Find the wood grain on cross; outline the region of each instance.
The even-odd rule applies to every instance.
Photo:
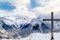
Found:
[[[53,19],[53,12],[51,12],[51,19],[43,19],[43,21],[51,21],[51,40],[54,40],[53,33],[53,21],[60,21],[60,19]]]

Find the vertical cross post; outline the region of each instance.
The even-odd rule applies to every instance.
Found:
[[[51,40],[54,40],[53,33],[53,12],[51,12]]]

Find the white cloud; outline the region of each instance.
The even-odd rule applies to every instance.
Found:
[[[60,0],[36,0],[36,2],[40,4],[40,3],[44,5],[44,7],[40,7],[40,6],[35,8],[30,11],[30,8],[29,7],[31,3],[30,0],[11,0],[12,3],[14,3],[12,4],[16,6],[16,9],[11,12],[6,12],[9,13],[12,15],[22,15],[30,17],[36,17],[36,15],[38,15],[42,13],[43,14],[47,14],[51,12],[52,11],[56,13],[60,11]],[[5,11],[4,13],[6,13]],[[1,12],[1,11],[0,10],[0,12]]]
[[[34,9],[33,10],[37,13],[44,13],[42,14],[50,13],[52,11],[56,13],[60,11],[60,0],[50,0],[46,2],[44,0],[45,5],[44,3],[45,7],[38,7]],[[38,0],[37,2],[39,2]],[[40,1],[41,1],[42,0],[40,0]],[[42,3],[43,3],[43,2],[42,1]]]

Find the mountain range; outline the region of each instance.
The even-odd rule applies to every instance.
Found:
[[[0,24],[2,27],[4,29],[13,37],[15,38],[19,36],[22,36],[20,37],[24,38],[33,33],[38,33],[36,32],[44,34],[49,33],[51,29],[50,22],[44,22],[42,17],[39,16],[39,17],[31,19],[32,18],[26,17],[15,17],[15,20],[11,19],[10,19],[7,17],[0,17]],[[59,22],[54,22],[54,32],[60,32]],[[58,27],[57,28],[57,26],[58,26]]]

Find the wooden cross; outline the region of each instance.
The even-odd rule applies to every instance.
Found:
[[[53,31],[53,21],[60,21],[60,19],[54,19],[53,16],[53,12],[51,12],[51,19],[43,19],[43,21],[51,21],[51,40],[54,40]]]

